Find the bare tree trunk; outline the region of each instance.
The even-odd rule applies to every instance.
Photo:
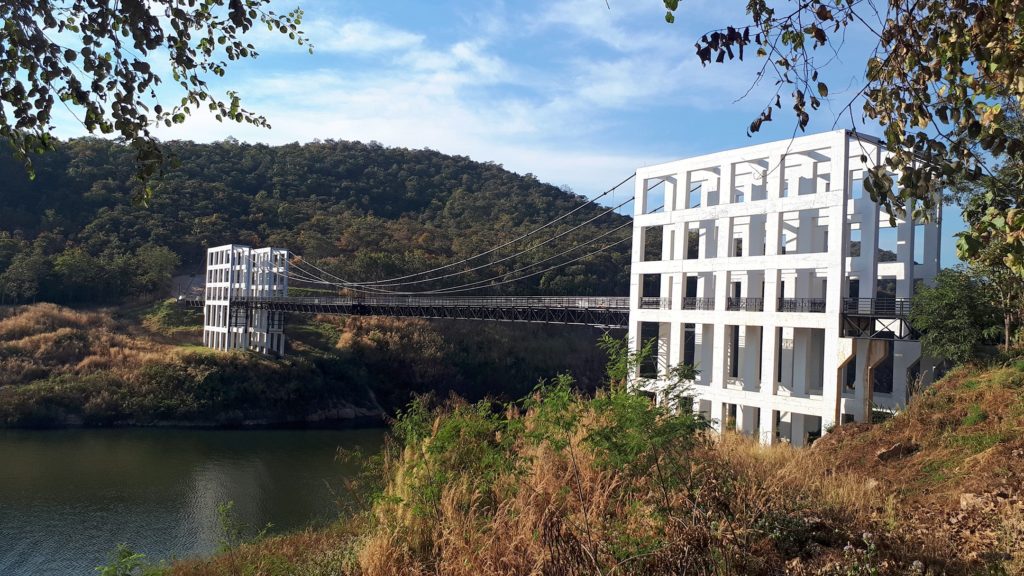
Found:
[[[1011,316],[1010,314],[1004,314],[1004,351],[1008,352],[1010,347]]]

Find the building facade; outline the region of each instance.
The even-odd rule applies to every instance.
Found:
[[[887,151],[877,139],[842,130],[649,166],[637,171],[631,283],[630,340],[636,348],[653,339],[656,345],[652,361],[639,369],[639,385],[664,399],[670,385],[666,369],[681,363],[696,365],[701,373],[685,393],[687,402],[721,428],[733,428],[766,441],[787,440],[801,446],[839,421],[867,421],[875,410],[903,407],[913,387],[929,381],[932,362],[921,357],[921,347],[901,314],[919,282],[928,282],[939,272],[940,210],[916,221],[909,216],[892,219],[863,189],[865,170],[883,163]],[[859,331],[849,328],[857,311],[873,314],[859,320]]]
[[[222,351],[237,350],[251,350],[266,354],[283,355],[285,351],[284,318],[283,313],[264,310],[245,305],[245,301],[288,295],[288,250],[270,247],[253,249],[248,246],[232,244],[207,249],[203,341],[205,346]]]

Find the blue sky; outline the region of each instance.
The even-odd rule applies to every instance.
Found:
[[[774,94],[774,82],[764,82],[743,99],[760,64],[757,59],[702,68],[692,47],[702,33],[725,24],[744,22],[744,1],[689,0],[681,5],[675,25],[666,24],[661,0],[431,1],[278,0],[272,4],[280,12],[300,4],[307,14],[302,26],[315,46],[313,54],[264,28],[251,34],[262,55],[255,61],[235,62],[215,89],[238,89],[246,107],[267,117],[271,130],[218,121],[202,112],[183,125],[157,131],[158,137],[211,141],[228,137],[276,144],[317,139],[374,140],[389,146],[428,148],[490,162],[593,196],[642,166],[702,153],[791,137],[795,126],[787,105],[753,138],[746,137],[746,127]],[[823,77],[830,85],[830,98],[812,119],[808,133],[852,126],[849,116],[835,120],[862,81],[863,65],[872,47],[869,36],[851,31],[837,57],[823,52],[821,58],[833,58]],[[956,263],[951,235],[963,227],[956,207],[945,209],[943,264]],[[78,135],[83,131],[66,117],[57,123],[60,136]],[[878,134],[877,126],[858,124],[861,131]]]

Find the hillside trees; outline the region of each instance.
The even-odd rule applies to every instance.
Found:
[[[892,211],[919,210],[922,215],[933,206],[932,190],[957,178],[980,178],[987,157],[1004,155],[1017,160],[1024,158],[1024,134],[1007,129],[1008,113],[1001,101],[1017,102],[1024,94],[1024,37],[1020,23],[1024,17],[1024,3],[1019,0],[925,0],[908,4],[897,0],[838,1],[811,0],[794,4],[769,0],[753,0],[746,5],[749,19],[709,31],[696,42],[696,54],[704,65],[755,56],[764,64],[752,82],[774,81],[776,88],[762,112],[749,124],[751,133],[773,119],[773,110],[783,110],[783,98],[787,98],[801,130],[831,93],[824,72],[836,54],[841,54],[847,32],[854,28],[878,41],[865,65],[865,81],[840,114],[848,114],[852,123],[855,112],[882,125],[892,157],[870,174],[865,189]],[[684,12],[679,0],[664,0],[668,23]],[[894,189],[888,171],[902,171],[898,188]],[[1013,230],[1024,230],[1024,219],[1011,219]]]
[[[956,363],[966,362],[976,357],[982,344],[996,340],[1000,330],[999,310],[993,304],[989,296],[992,292],[985,279],[965,268],[960,268],[940,270],[932,286],[919,289],[912,299],[910,321],[913,326],[922,332],[922,344],[926,354],[933,357],[946,359]]]
[[[130,202],[136,190],[131,148],[95,138],[65,142],[38,160],[36,180],[30,181],[15,159],[0,153],[0,268],[0,289],[7,301],[51,300],[60,303],[83,303],[128,297],[165,286],[170,271],[201,273],[205,248],[230,243],[282,246],[340,277],[360,281],[378,280],[427,270],[467,257],[517,237],[583,204],[585,199],[495,165],[429,151],[332,141],[276,147],[227,141],[208,144],[165,142],[179,163],[151,182],[156,193],[146,208]],[[622,294],[627,290],[628,242],[527,280],[501,285],[490,292],[536,294]],[[628,222],[624,216],[606,213],[587,226],[520,257],[463,274],[463,267],[443,271],[461,273],[448,279],[393,288],[423,290],[483,281],[559,253]],[[532,246],[601,214],[605,209],[592,204],[530,239],[465,267],[478,266]],[[629,237],[628,228],[529,271],[539,271]],[[100,291],[76,283],[101,270],[89,283]]]
[[[182,123],[193,112],[208,108],[219,119],[268,126],[266,119],[242,107],[239,93],[229,90],[225,96],[215,95],[208,81],[225,75],[231,61],[259,56],[255,46],[243,38],[257,24],[284,35],[302,45],[307,41],[301,29],[302,9],[280,14],[268,9],[271,0],[213,0],[183,3],[175,0],[124,0],[114,3],[79,0],[17,0],[0,3],[0,45],[5,49],[0,63],[0,137],[12,146],[18,157],[30,164],[29,154],[52,146],[53,106],[65,105],[90,133],[115,134],[127,141],[137,154],[138,172],[143,178],[156,174],[163,156],[150,131],[152,126]],[[163,92],[163,101],[157,94],[158,87],[171,81],[179,92]]]

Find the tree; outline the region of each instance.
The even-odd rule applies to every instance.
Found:
[[[936,276],[934,286],[920,288],[912,299],[910,323],[923,333],[921,340],[925,353],[930,356],[947,359],[956,363],[962,363],[975,358],[981,345],[999,333],[1000,325],[997,310],[992,306],[987,292],[991,289],[964,267],[943,270]]]
[[[1024,18],[1024,2],[988,0],[922,0],[911,3],[898,0],[808,0],[796,3],[766,0],[751,0],[747,5],[748,20],[708,32],[696,42],[696,52],[703,65],[743,58],[752,51],[764,62],[753,83],[775,80],[777,89],[761,113],[750,125],[749,132],[757,132],[765,122],[773,121],[773,110],[781,110],[783,91],[788,90],[799,129],[806,127],[810,116],[829,96],[829,87],[820,73],[828,63],[815,57],[823,55],[831,59],[841,49],[847,28],[858,27],[877,38],[877,46],[865,66],[865,83],[843,110],[853,123],[854,106],[860,98],[863,117],[881,123],[891,158],[868,174],[864,188],[895,215],[912,206],[920,217],[933,209],[932,190],[959,177],[977,178],[982,175],[986,157],[1004,154],[1016,159],[1024,158],[1024,135],[1005,130],[1006,112],[1000,100],[1018,101],[1024,94],[1024,36],[1019,25]],[[681,10],[679,0],[664,0],[667,22],[672,23]],[[901,171],[898,191],[894,192],[889,171]]]
[[[266,9],[271,0],[206,0],[202,2],[171,0],[122,0],[113,3],[88,0],[13,0],[0,3],[0,45],[5,53],[0,61],[0,137],[9,143],[31,171],[30,154],[51,147],[52,113],[57,102],[69,109],[90,133],[117,134],[136,150],[139,176],[147,177],[158,171],[163,157],[150,131],[152,126],[180,124],[201,107],[208,107],[218,118],[268,127],[266,119],[241,107],[239,94],[229,90],[224,98],[213,94],[207,80],[225,75],[229,61],[259,56],[255,46],[243,40],[243,35],[259,23],[302,44],[307,40],[299,28],[303,13],[299,8],[282,15]],[[172,81],[181,88],[182,96],[169,105],[158,98],[155,89],[168,78],[160,76],[154,63],[165,52]]]
[[[166,247],[150,244],[146,244],[137,250],[135,256],[136,267],[134,280],[138,291],[142,293],[149,293],[169,288],[174,270],[180,265],[180,258],[172,251]]]

